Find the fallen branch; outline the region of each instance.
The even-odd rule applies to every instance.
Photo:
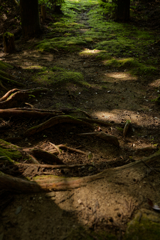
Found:
[[[58,153],[59,154],[61,154],[60,148],[54,144],[50,142],[50,145],[54,147]]]
[[[88,153],[85,153],[85,152],[78,149],[72,148],[62,144],[56,146],[59,148],[68,150],[72,152],[75,152],[86,155]],[[50,143],[51,145],[53,144],[51,143]]]

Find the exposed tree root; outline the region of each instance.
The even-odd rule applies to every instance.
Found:
[[[56,156],[53,153],[61,155],[61,149],[63,149],[85,155],[88,154],[78,149],[69,147],[63,144],[57,145],[50,143],[52,148],[49,152],[37,149],[24,149],[0,139],[0,164],[1,168],[0,177],[0,189],[17,192],[35,192],[56,190],[55,191],[72,189],[84,186],[89,182],[104,178],[106,182],[114,180],[119,182],[124,181],[139,181],[146,176],[146,167],[151,170],[154,169],[148,165],[151,163],[160,159],[160,151],[147,158],[119,167],[105,170],[102,172],[95,175],[78,178],[68,178],[56,176],[53,176],[51,172],[44,171],[44,169],[50,169],[79,168],[83,166],[89,166],[89,164],[85,165],[84,164],[66,165]],[[31,108],[17,108],[13,109],[12,107],[17,107],[19,103],[27,100],[28,98],[46,91],[44,88],[36,88],[38,89],[26,90],[12,89],[5,94],[0,100],[0,117],[7,118],[12,116],[29,117],[51,117],[50,119],[42,123],[27,130],[24,134],[24,136],[30,136],[42,131],[55,125],[65,123],[71,123],[77,125],[83,125],[88,127],[93,130],[92,124],[94,123],[106,126],[111,126],[112,124],[100,120],[94,119],[88,114],[86,112],[80,111],[85,114],[88,118],[75,118],[65,114],[66,110],[59,111]],[[81,133],[80,136],[96,136],[117,147],[119,147],[119,140],[114,136],[109,135],[103,132],[90,132],[88,133]],[[5,174],[5,166],[9,166],[12,170],[14,166],[21,170],[25,169],[25,175],[27,179],[18,178]],[[122,178],[122,174],[127,175],[126,179]],[[40,164],[40,160],[49,164]],[[77,110],[73,110],[73,112],[80,112]],[[34,174],[28,174],[34,171]],[[3,110],[2,108],[9,108]],[[42,176],[35,176],[37,175],[44,175]],[[19,163],[23,161],[24,163]],[[26,180],[30,178],[30,180]]]
[[[37,158],[39,159],[43,159],[44,162],[54,164],[63,164],[61,165],[65,164],[56,156],[55,155],[45,151],[38,149],[34,149],[30,152],[37,160]]]
[[[111,169],[108,169],[96,175],[79,178],[68,178],[53,176],[40,176],[34,178],[33,181],[22,180],[22,179],[9,176],[8,175],[1,172],[0,173],[0,189],[11,190],[9,191],[20,192],[34,192],[47,191],[56,190],[54,191],[62,190],[66,190],[75,188],[80,187],[85,185],[89,182],[104,178],[105,178],[106,182],[106,185],[108,180],[111,181],[115,176],[117,182],[123,181],[122,175],[124,174],[127,169],[127,174],[130,173],[128,178],[126,180],[127,182],[131,181],[133,184],[133,180],[138,181],[140,181],[144,176],[146,168],[142,162],[142,161],[138,161],[133,163],[132,163],[119,167]],[[160,151],[159,151],[149,157],[143,159],[143,161],[143,162],[150,163],[155,160],[159,160],[160,156]]]
[[[5,100],[0,102],[0,107],[1,109],[8,108],[16,107],[17,106],[30,97],[34,96],[35,95],[40,94],[47,91],[47,89],[45,88],[35,88],[37,89],[27,90],[18,90],[12,93],[11,91],[10,91],[4,95],[3,99],[5,99]],[[6,97],[7,95],[7,99]]]
[[[21,167],[21,166],[24,167],[35,167],[39,168],[52,169],[63,169],[68,168],[66,169],[73,168],[78,168],[86,166],[93,166],[93,164],[82,164],[66,165],[57,165],[41,164],[36,164],[20,163],[16,163],[16,166]]]
[[[22,110],[31,111],[35,112],[33,111],[38,112],[51,113],[57,115],[63,115],[64,113],[62,111],[58,110],[51,110],[43,109],[33,108],[29,108],[23,107],[25,108],[13,108],[13,110]]]
[[[33,164],[39,164],[39,163],[36,158],[27,152],[26,153]]]
[[[85,125],[91,128],[93,128],[92,125],[81,120],[79,120],[70,116],[66,116],[68,115],[64,116],[59,116],[51,118],[48,120],[38,125],[27,130],[24,134],[24,136],[30,136],[36,133],[43,131],[43,130],[51,127],[58,124],[65,123],[71,123],[81,125]]]
[[[10,95],[20,90],[16,88],[14,89],[13,89],[7,92],[4,96],[0,98],[0,102],[3,101],[7,100]]]
[[[35,118],[50,117],[57,116],[57,113],[53,111],[54,112],[45,112],[30,110],[21,109],[23,110],[16,109],[10,108],[8,109],[0,109],[0,117],[3,118],[9,118],[15,116],[13,117],[18,117],[23,118],[21,117],[30,118]]]

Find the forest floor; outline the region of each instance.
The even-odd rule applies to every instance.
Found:
[[[1,138],[24,148],[38,148],[46,151],[51,149],[51,143],[56,145],[63,144],[84,151],[86,155],[77,152],[63,151],[58,158],[66,165],[84,164],[84,166],[65,170],[59,169],[52,171],[53,175],[68,177],[79,177],[90,176],[101,172],[105,169],[116,168],[137,161],[156,153],[160,146],[160,116],[158,100],[160,89],[160,60],[159,56],[160,46],[160,28],[158,19],[160,11],[160,7],[141,5],[131,8],[132,17],[130,23],[117,23],[111,20],[109,13],[105,12],[96,2],[83,1],[75,2],[67,1],[67,5],[63,7],[63,16],[53,15],[48,9],[47,19],[42,23],[43,33],[40,37],[26,41],[21,38],[21,32],[19,16],[16,11],[11,11],[10,7],[6,8],[1,16],[4,22],[0,24],[2,32],[8,31],[15,32],[16,40],[16,52],[12,54],[4,54],[2,45],[0,45],[0,60],[11,64],[14,68],[9,70],[10,74],[14,76],[17,81],[24,84],[23,90],[41,87],[47,88],[47,92],[38,96],[31,95],[27,102],[19,103],[19,107],[23,108],[27,107],[68,112],[72,112],[72,116],[85,117],[85,111],[94,118],[111,124],[105,127],[99,124],[94,125],[94,132],[104,132],[118,138],[120,148],[94,136],[90,135],[80,136],[79,133],[87,133],[92,130],[86,126],[79,126],[68,123],[60,124],[29,137],[20,137],[24,131],[48,119],[17,118],[12,117],[8,120],[10,124],[7,130],[1,130]],[[118,175],[114,174],[109,177],[94,181],[76,189],[65,191],[54,191],[49,193],[25,194],[10,196],[10,202],[1,213],[0,240],[23,239],[67,240],[72,239],[123,239],[128,223],[139,209],[151,210],[146,199],[150,199],[160,205],[160,198],[159,163],[152,163],[149,167],[145,166],[147,172],[138,178],[127,169]],[[0,94],[1,98],[9,90],[16,87],[6,83],[6,89],[1,89]],[[123,129],[127,120],[131,122],[130,129],[124,138]],[[37,172],[31,171],[29,177],[35,177]],[[151,171],[153,167],[158,171]],[[38,160],[43,163],[43,158]],[[25,177],[29,176],[24,172]]]

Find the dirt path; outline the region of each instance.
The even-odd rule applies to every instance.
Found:
[[[75,5],[74,9],[77,15],[73,22],[69,22],[73,27],[63,26],[64,22],[60,19],[61,27],[55,31],[48,27],[41,40],[45,39],[50,45],[49,33],[54,39],[49,51],[40,51],[34,48],[40,41],[33,39],[23,44],[17,41],[20,52],[10,55],[1,54],[1,60],[11,63],[16,67],[11,72],[29,88],[44,86],[48,88],[48,92],[44,96],[37,98],[31,98],[29,103],[36,108],[47,109],[76,108],[87,112],[96,118],[110,122],[114,125],[108,127],[100,126],[103,131],[117,137],[120,144],[120,149],[95,137],[81,137],[76,134],[88,131],[88,129],[69,125],[51,128],[33,137],[22,140],[16,144],[23,147],[36,146],[44,150],[50,142],[57,144],[65,143],[73,147],[80,147],[84,151],[93,153],[93,158],[84,157],[78,154],[62,154],[61,158],[65,164],[92,163],[96,167],[78,169],[74,172],[58,172],[58,175],[71,176],[81,176],[92,175],[105,169],[124,165],[152,154],[157,151],[160,143],[159,127],[160,121],[159,107],[151,100],[157,97],[159,90],[159,76],[157,72],[152,75],[132,74],[131,70],[137,68],[137,65],[116,65],[118,61],[122,59],[122,55],[116,56],[113,48],[113,57],[117,62],[111,62],[107,55],[96,58],[101,54],[109,54],[102,49],[94,47],[101,42],[113,40],[113,45],[116,38],[116,32],[108,32],[108,36],[103,37],[105,31],[97,29],[97,25],[93,28],[92,15],[88,13],[93,10],[95,6]],[[2,224],[0,228],[0,239],[6,240],[17,239],[49,239],[63,240],[76,239],[105,239],[106,235],[99,236],[94,233],[99,230],[115,235],[106,239],[121,239],[126,229],[126,225],[133,216],[135,211],[143,207],[148,209],[147,198],[155,200],[159,199],[159,179],[151,174],[146,175],[141,173],[141,178],[137,178],[136,172],[132,173],[127,169],[118,174],[109,175],[104,178],[90,183],[83,187],[71,191],[53,192],[48,194],[22,195],[15,196],[12,204],[5,209],[2,214]],[[22,122],[17,126],[17,120],[13,118],[12,123],[13,128],[1,135],[5,138],[10,137],[17,137],[25,127],[35,126],[36,121]],[[123,138],[123,128],[126,120],[131,120],[132,128],[127,137]],[[67,51],[64,47],[58,45],[65,39],[71,51]],[[61,77],[62,82],[56,82],[54,76],[57,72],[57,78]],[[118,45],[124,52],[122,41]],[[75,35],[79,42],[75,44]],[[69,46],[68,41],[74,41]],[[99,30],[100,37],[96,37]],[[51,71],[54,66],[57,70]],[[75,10],[80,8],[81,12]],[[75,28],[76,24],[81,26]],[[124,53],[128,54],[129,50]]]

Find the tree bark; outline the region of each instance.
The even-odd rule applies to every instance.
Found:
[[[4,51],[6,53],[13,53],[15,50],[14,38],[14,34],[12,34],[8,32],[6,32],[3,36]]]
[[[117,3],[116,17],[116,21],[123,22],[128,22],[130,19],[130,0],[118,0]]]
[[[44,22],[46,18],[46,12],[45,5],[41,5],[41,13],[42,21]]]
[[[39,19],[38,2],[38,0],[20,0],[21,15],[22,25],[22,29],[23,37],[26,38],[33,37],[40,33],[41,31]]]

